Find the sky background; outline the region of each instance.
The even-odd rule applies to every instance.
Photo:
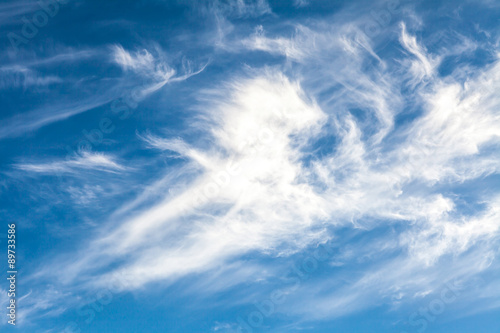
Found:
[[[7,325],[7,281],[0,284],[1,332],[241,332],[461,332],[492,333],[500,331],[500,94],[500,2],[496,0],[277,1],[265,0],[15,1],[0,1],[0,220],[0,253],[6,259],[8,223],[17,223],[17,326]]]

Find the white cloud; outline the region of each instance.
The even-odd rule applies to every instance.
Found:
[[[261,16],[267,14],[271,14],[272,12],[271,8],[266,0],[235,0],[223,1],[215,0],[212,5],[213,6],[212,11],[220,12],[224,15],[231,17],[254,17]]]
[[[320,131],[325,116],[314,102],[307,101],[299,85],[291,82],[281,74],[270,72],[252,79],[231,83],[232,101],[228,104],[214,105],[207,113],[217,124],[211,134],[214,140],[214,151],[202,152],[178,140],[168,141],[148,137],[148,142],[167,149],[173,149],[201,167],[202,173],[181,193],[174,197],[166,196],[161,203],[130,218],[117,229],[102,239],[96,241],[96,246],[111,257],[134,253],[137,248],[142,248],[141,253],[134,261],[119,269],[128,276],[134,277],[146,260],[150,268],[150,275],[140,283],[173,277],[191,272],[202,271],[238,254],[251,250],[271,251],[286,242],[298,249],[321,234],[313,231],[306,239],[297,238],[297,234],[287,234],[290,228],[298,233],[304,233],[315,219],[326,217],[324,210],[326,202],[314,193],[313,189],[307,184],[300,163],[301,155],[300,150],[307,142],[308,137]],[[179,220],[181,214],[188,214],[196,222],[187,234]],[[144,240],[152,237],[162,243],[152,242],[144,248]],[[192,209],[198,209],[206,213],[200,214]]]
[[[414,86],[418,83],[425,79],[432,78],[435,74],[436,66],[440,59],[434,59],[430,58],[426,51],[417,41],[415,36],[410,36],[407,32],[405,23],[401,23],[402,32],[400,36],[400,42],[403,47],[415,58],[414,60],[408,59],[407,60],[410,64],[410,72],[413,77],[412,84]]]
[[[87,205],[93,202],[103,190],[101,186],[97,185],[93,186],[85,184],[82,188],[71,186],[67,187],[67,192],[69,193],[71,198],[76,204],[81,205]]]
[[[43,86],[41,87],[48,86],[54,84],[64,82],[61,78],[53,75],[41,76],[36,73],[28,68],[20,66],[12,66],[10,67],[0,67],[0,89],[23,87],[24,89],[32,87]]]
[[[249,70],[251,78],[233,77],[223,86],[204,91],[199,96],[199,113],[192,125],[199,135],[190,139],[161,137],[150,134],[140,136],[149,147],[166,151],[184,159],[182,167],[165,174],[131,202],[119,208],[111,218],[109,233],[95,239],[83,257],[67,264],[62,280],[71,281],[102,272],[112,264],[113,268],[95,281],[106,284],[116,272],[130,278],[129,290],[154,281],[173,281],[185,275],[209,271],[238,261],[239,256],[254,251],[274,256],[285,256],[333,236],[326,229],[350,227],[369,232],[381,226],[397,225],[403,231],[390,235],[383,235],[369,244],[354,244],[351,254],[334,260],[334,264],[344,267],[358,254],[377,259],[373,265],[366,265],[340,289],[331,278],[307,290],[312,298],[299,291],[289,311],[317,317],[344,315],[393,296],[397,302],[437,290],[441,281],[453,278],[466,280],[488,269],[497,253],[499,202],[494,198],[479,198],[487,204],[472,216],[463,213],[452,196],[442,188],[451,184],[458,186],[499,171],[498,151],[500,120],[499,108],[500,68],[498,63],[482,68],[480,74],[464,76],[464,72],[455,72],[441,78],[436,71],[444,54],[432,54],[402,25],[399,30],[399,40],[404,51],[394,62],[378,54],[376,46],[355,24],[307,27],[298,25],[294,36],[266,37],[263,28],[242,42],[246,48],[285,57],[293,62],[296,80],[276,69]],[[175,73],[146,51],[130,53],[117,45],[113,60],[125,70],[158,79],[155,87],[175,78]],[[324,153],[315,155],[319,138],[333,138]],[[395,117],[403,113],[413,116],[403,125],[395,128]],[[114,165],[100,159],[91,163],[112,170]],[[67,162],[42,168],[80,167]],[[392,251],[399,253],[389,259],[376,257]],[[155,205],[145,206],[150,197],[155,197]],[[359,109],[365,117],[356,116],[354,109]],[[408,90],[405,100],[401,93],[402,87]]]
[[[70,172],[71,173],[78,172],[81,170],[95,170],[114,173],[127,170],[128,168],[116,163],[112,157],[101,153],[84,152],[78,154],[71,159],[60,161],[45,163],[26,163],[13,165],[18,169],[29,172],[40,173],[46,173],[50,174],[53,173],[57,174]]]
[[[169,66],[162,51],[157,47],[155,52],[159,54],[155,58],[148,50],[144,49],[138,51],[134,53],[127,51],[120,45],[114,45],[112,48],[112,60],[121,67],[125,71],[131,71],[140,76],[149,80],[150,82],[141,87],[137,94],[136,99],[141,100],[152,93],[158,90],[170,82],[182,81],[187,79],[192,76],[200,73],[204,70],[208,63],[195,70],[192,68],[192,64],[188,61],[184,61],[182,66],[183,74],[176,76],[177,72],[175,69]]]
[[[22,136],[28,132],[34,131],[40,128],[56,122],[64,120],[73,116],[93,109],[106,104],[112,101],[113,97],[109,95],[103,95],[99,96],[94,96],[75,102],[62,102],[55,104],[46,105],[38,109],[22,113],[17,114],[7,119],[2,120],[2,124],[0,127],[0,139]]]

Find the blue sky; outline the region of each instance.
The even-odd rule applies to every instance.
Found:
[[[17,324],[13,328],[2,315],[1,332],[338,332],[500,332],[499,247],[500,225],[500,2],[495,0],[441,1],[185,0],[97,1],[73,0],[7,1],[0,2],[0,179],[1,253],[7,254],[7,223],[17,223]],[[0,284],[0,305],[4,310],[9,302],[7,282]]]

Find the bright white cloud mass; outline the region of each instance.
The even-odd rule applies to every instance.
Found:
[[[27,43],[1,54],[0,85],[4,97],[0,136],[4,158],[0,192],[5,198],[4,219],[17,222],[20,264],[17,330],[32,332],[497,332],[500,292],[498,288],[500,219],[500,74],[499,3],[495,1],[424,1],[332,2],[312,1],[278,2],[232,0],[207,2],[159,1],[109,4],[123,13],[91,2],[58,2],[59,13]],[[8,21],[1,31],[17,31],[16,18],[23,15],[13,3],[0,6]],[[61,32],[70,17],[77,18],[92,31]],[[4,310],[9,302],[4,285],[0,297]],[[92,23],[83,13],[100,12]],[[11,329],[5,319],[2,328]]]

